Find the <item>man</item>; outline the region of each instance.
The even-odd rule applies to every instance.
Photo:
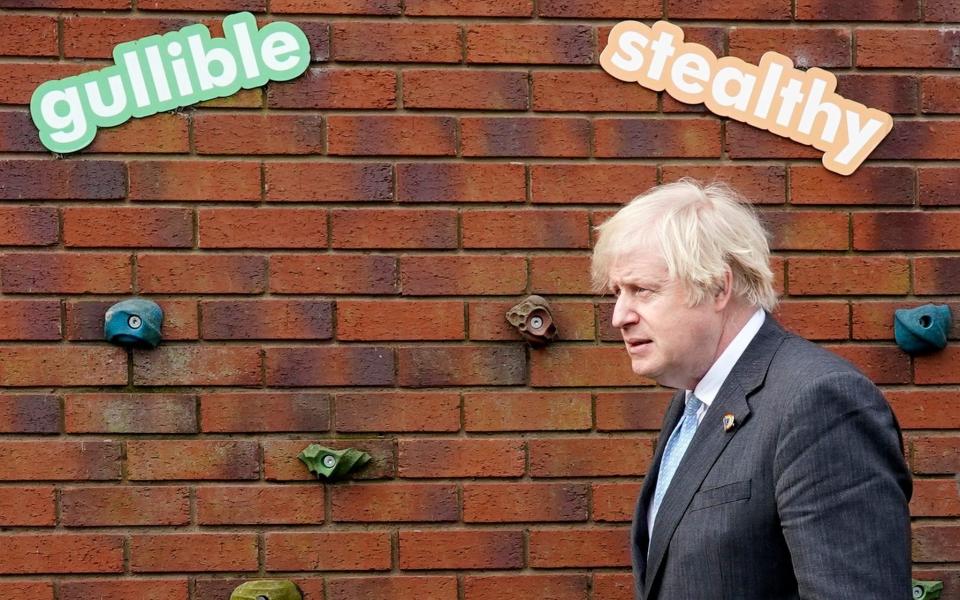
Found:
[[[750,209],[727,186],[683,180],[649,190],[600,226],[592,266],[594,283],[616,294],[612,323],[621,331],[634,372],[678,390],[666,413],[650,472],[644,482],[633,523],[631,541],[637,598],[649,600],[761,600],[818,599],[896,600],[910,598],[909,498],[912,484],[903,457],[899,426],[878,389],[848,362],[784,330],[769,314],[776,302],[765,232]]]

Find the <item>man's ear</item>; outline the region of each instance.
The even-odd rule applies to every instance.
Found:
[[[715,308],[718,312],[724,310],[730,302],[732,297],[732,271],[727,267],[724,271],[721,281],[714,295]]]

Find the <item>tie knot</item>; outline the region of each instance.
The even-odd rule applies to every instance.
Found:
[[[703,404],[701,400],[691,393],[687,399],[685,405],[685,416],[691,416],[695,415]]]

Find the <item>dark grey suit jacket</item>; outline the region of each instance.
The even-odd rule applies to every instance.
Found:
[[[763,326],[734,367],[696,431],[658,511],[652,537],[648,539],[646,516],[666,440],[683,412],[683,392],[676,394],[666,413],[650,473],[644,482],[632,528],[632,549],[637,598],[648,600],[807,600],[897,600],[910,598],[910,531],[908,505],[913,485],[903,457],[900,430],[888,405],[875,385],[846,361],[782,329],[768,313]],[[724,432],[723,415],[734,414],[735,427]]]

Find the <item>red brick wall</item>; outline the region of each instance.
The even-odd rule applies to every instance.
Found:
[[[377,598],[621,600],[631,598],[626,529],[668,394],[633,376],[610,322],[610,302],[590,293],[587,277],[592,226],[646,187],[687,175],[726,179],[758,203],[773,231],[782,321],[856,363],[885,389],[903,426],[915,480],[914,557],[919,577],[946,580],[945,599],[960,599],[960,349],[912,360],[892,343],[892,310],[933,301],[960,304],[960,118],[960,27],[956,0],[728,0],[139,0],[4,0],[0,31],[0,386],[0,593],[39,600],[113,599],[222,600],[243,579],[289,575],[301,584],[308,600]],[[116,43],[201,22],[212,24],[239,9],[299,24],[310,37],[315,64],[299,79],[101,131],[89,149],[60,161],[42,150],[25,106],[38,83],[105,66]],[[666,18],[684,27],[689,39],[751,61],[771,49],[837,73],[840,93],[895,115],[894,131],[860,170],[847,178],[824,171],[814,150],[608,77],[595,63],[608,31],[618,20]],[[165,343],[156,351],[127,353],[100,341],[105,307],[134,293],[154,298],[166,309]],[[354,483],[324,485],[312,480],[295,455],[310,442],[365,449],[375,461]],[[562,339],[543,350],[529,350],[504,321],[505,310],[528,293],[545,294],[554,305]]]

